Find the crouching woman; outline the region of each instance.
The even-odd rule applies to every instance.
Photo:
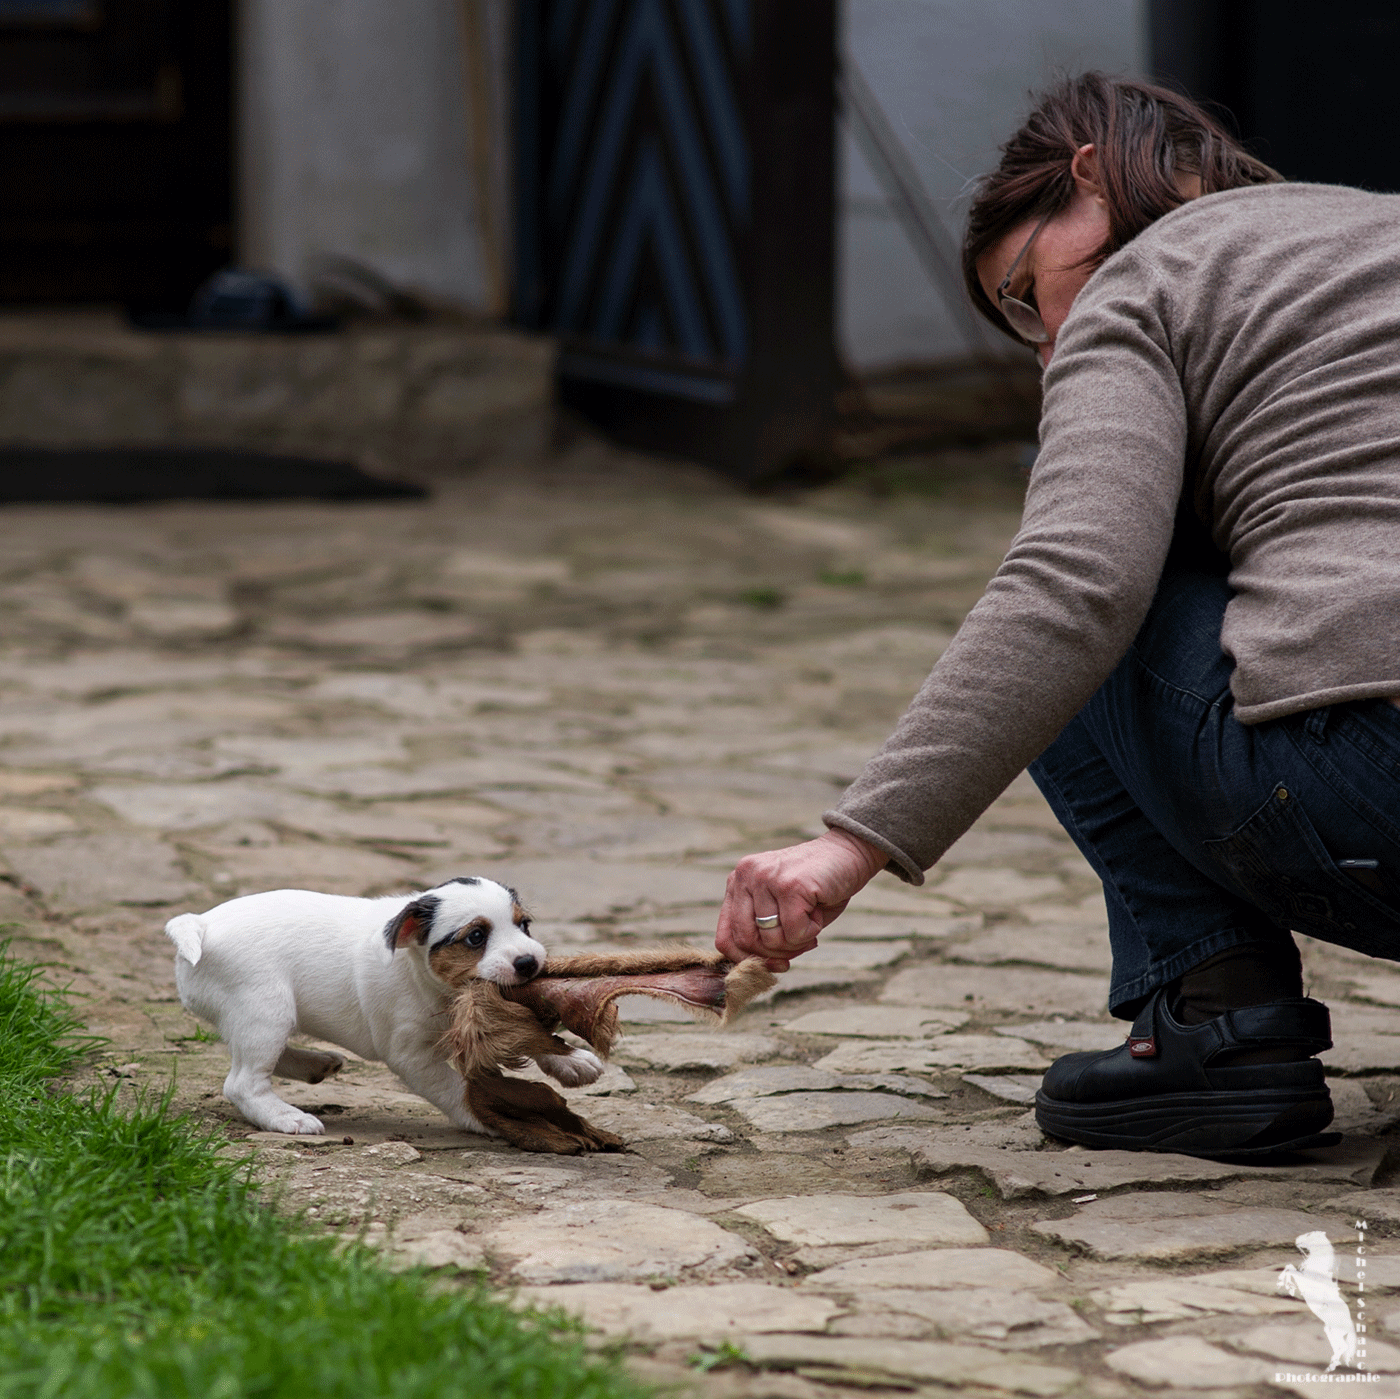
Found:
[[[840,800],[819,840],[746,858],[731,875],[716,942],[728,954],[763,953],[777,969],[808,948],[863,884],[886,867],[914,884],[1025,766],[1105,885],[1112,951],[1110,1010],[1133,1026],[1121,1049],[1058,1059],[1036,1098],[1039,1123],[1054,1136],[1091,1145],[1249,1157],[1317,1142],[1333,1111],[1316,1054],[1331,1042],[1327,1007],[1304,996],[1294,930],[1384,959],[1400,959],[1400,609],[1400,197],[1281,181],[1187,99],[1163,89],[1088,73],[1048,93],[1009,143],[972,205],[962,260],[969,294],[984,317],[1035,348],[1045,368],[1040,442],[1019,531],[1003,563],[889,739]]]

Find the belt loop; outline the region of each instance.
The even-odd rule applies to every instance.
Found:
[[[1331,712],[1330,705],[1309,711],[1304,727],[1306,733],[1316,742],[1321,743],[1325,741],[1325,734]]]

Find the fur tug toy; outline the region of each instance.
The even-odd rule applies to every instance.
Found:
[[[679,947],[550,958],[540,974],[522,985],[507,987],[473,977],[460,983],[446,1040],[453,1062],[465,1080],[468,1108],[487,1128],[526,1151],[572,1154],[595,1150],[616,1151],[626,1148],[622,1139],[591,1124],[571,1111],[565,1098],[543,1083],[505,1076],[502,1069],[522,1069],[534,1056],[568,1053],[568,1046],[552,1032],[561,1027],[582,1037],[606,1060],[618,1036],[617,998],[639,994],[679,1003],[698,1019],[725,1027],[751,999],[775,983],[775,978],[756,956],[734,965],[712,950]]]

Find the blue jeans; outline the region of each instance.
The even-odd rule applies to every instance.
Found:
[[[1383,698],[1342,704],[1255,725],[1242,725],[1234,716],[1229,680],[1232,664],[1220,649],[1221,626],[1230,591],[1222,575],[1171,562],[1134,644],[1109,678],[1029,771],[1105,886],[1113,960],[1109,1009],[1128,1020],[1153,991],[1214,954],[1245,942],[1271,944],[1285,952],[1291,929],[1374,956],[1400,961],[1400,710]],[[1338,861],[1375,862],[1343,869]]]

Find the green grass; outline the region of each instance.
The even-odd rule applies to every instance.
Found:
[[[641,1399],[643,1392],[612,1363],[592,1356],[562,1317],[515,1313],[478,1283],[450,1289],[417,1273],[390,1274],[363,1245],[345,1246],[280,1217],[259,1201],[250,1167],[217,1152],[224,1139],[169,1111],[169,1092],[119,1104],[118,1087],[70,1095],[55,1083],[93,1047],[62,994],[48,990],[0,944],[0,1396],[28,1399],[235,1399],[485,1396],[533,1399]]]

